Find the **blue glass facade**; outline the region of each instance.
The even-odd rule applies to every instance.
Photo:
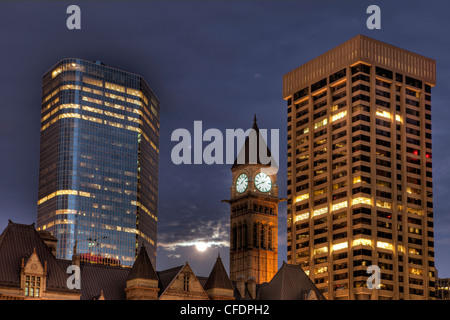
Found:
[[[107,67],[101,63],[75,59],[64,59],[54,66],[43,77],[38,214],[37,229],[50,231],[58,239],[57,258],[71,259],[75,242],[77,252],[119,260],[122,265],[131,266],[142,243],[146,245],[152,263],[156,265],[159,133],[159,102],[143,78],[138,75]]]

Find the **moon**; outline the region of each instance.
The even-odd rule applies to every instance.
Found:
[[[201,252],[202,252],[206,251],[207,247],[207,244],[203,242],[197,242],[196,245],[195,244],[197,250]]]

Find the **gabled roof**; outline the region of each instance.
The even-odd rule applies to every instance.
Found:
[[[180,272],[183,269],[184,265],[180,266],[165,270],[156,273],[158,277],[159,281],[158,286],[160,288],[159,295],[161,295],[166,289],[170,284],[172,281]]]
[[[197,294],[204,295],[204,298],[209,298],[205,291],[202,281],[200,281],[194,273],[188,262],[187,262],[182,266],[181,266],[163,271],[158,273],[158,276],[160,280],[159,283],[160,292],[159,297],[160,297],[170,290],[169,289],[176,280],[178,275],[182,274],[186,269],[189,272],[193,281],[198,280],[200,284],[201,292],[197,292]]]
[[[256,122],[256,116],[255,114],[252,128],[256,135],[256,149],[253,145],[251,149],[250,142],[251,142],[250,135],[246,138],[245,142],[233,164],[232,169],[234,169],[240,166],[250,164],[255,164],[269,167],[272,166],[278,166],[271,154],[271,152],[267,145],[267,144],[260,132]],[[270,159],[270,163],[263,163],[267,161],[261,161],[260,156],[260,148],[265,149],[265,155]],[[241,157],[244,161],[244,163],[238,163],[238,159],[240,159]],[[253,153],[256,152],[256,154]]]
[[[228,289],[233,290],[233,286],[224,267],[221,259],[219,255],[213,268],[204,286],[203,286],[205,290],[216,288]]]
[[[158,280],[158,278],[156,273],[149,258],[147,251],[144,245],[142,245],[138,255],[128,276],[127,279],[128,280],[139,278],[143,279]]]
[[[56,290],[60,291],[77,292],[67,288],[67,275],[65,271],[36,231],[34,224],[28,225],[14,223],[10,221],[0,237],[0,284],[5,286],[20,287],[20,276],[22,259],[27,262],[34,250],[43,266],[47,262],[47,275],[46,290]]]
[[[294,265],[283,262],[282,266],[269,283],[261,285],[257,294],[257,300],[305,300],[312,290],[313,290],[319,300],[325,300],[325,298],[306,274],[303,270],[300,265]]]

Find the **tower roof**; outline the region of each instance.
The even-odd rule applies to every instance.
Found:
[[[306,295],[310,294],[313,290],[319,300],[323,300],[325,299],[323,295],[309,278],[303,270],[300,265],[296,265],[288,264],[283,261],[283,265],[282,266],[269,283],[262,285],[259,290],[257,299],[266,300],[304,300]]]
[[[252,164],[266,166],[268,167],[273,166],[278,166],[271,154],[271,152],[266,142],[260,132],[257,123],[256,113],[254,116],[252,128],[256,135],[256,139],[251,139],[251,134],[247,137],[243,146],[239,152],[233,164],[232,169],[234,169],[242,165]],[[265,155],[270,159],[270,163],[264,163],[268,161],[261,161],[260,154],[260,148],[265,149]],[[238,160],[240,157],[244,159],[243,163],[238,163]],[[256,148],[250,144],[256,143]]]
[[[128,276],[127,279],[128,280],[139,278],[143,279],[158,280],[157,274],[156,273],[148,256],[146,249],[144,245],[142,245],[138,255]]]
[[[221,259],[219,255],[213,268],[204,286],[205,291],[206,290],[216,288],[228,289],[233,290],[233,286],[224,267]]]
[[[47,289],[52,290],[74,292],[74,290],[69,290],[66,285],[68,277],[65,270],[60,266],[57,260],[39,235],[35,228],[34,223],[30,225],[20,224],[9,221],[8,225],[0,236],[0,285],[14,286],[12,287],[20,286],[20,267],[23,258],[26,263],[33,252],[37,255],[42,265],[47,264],[48,271],[46,283]]]

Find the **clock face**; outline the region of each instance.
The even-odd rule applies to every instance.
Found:
[[[236,188],[237,192],[242,193],[247,189],[248,183],[248,177],[245,173],[239,175],[236,181]]]
[[[272,185],[270,177],[266,174],[261,172],[262,173],[258,173],[255,177],[255,185],[258,190],[262,192],[267,192],[271,190]]]

